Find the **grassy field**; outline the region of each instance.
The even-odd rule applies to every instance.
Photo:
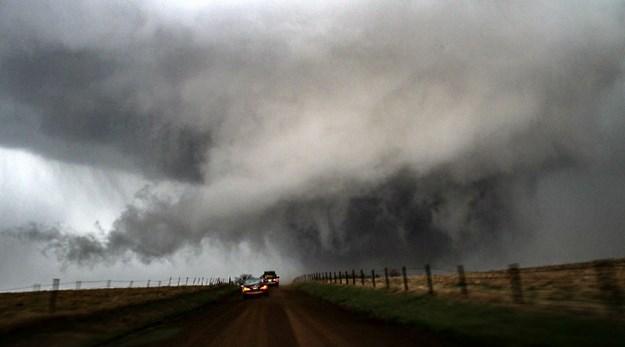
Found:
[[[572,313],[592,314],[602,316],[625,312],[625,258],[578,263],[521,268],[519,270],[524,305],[555,312],[566,311]],[[514,305],[508,271],[504,270],[473,272],[466,269],[466,280],[467,297],[473,301]],[[437,296],[453,299],[463,299],[464,295],[460,291],[458,274],[453,268],[443,272],[433,273],[432,278],[434,292]],[[409,293],[420,295],[428,292],[427,281],[422,269],[409,269],[407,280]],[[403,280],[400,269],[391,269],[392,276],[389,280],[389,289],[385,289],[384,272],[377,269],[376,289],[404,292]],[[366,276],[363,286],[357,269],[355,286],[373,287],[370,274],[366,272]]]
[[[83,315],[106,310],[111,310],[132,305],[137,305],[171,298],[196,292],[205,291],[208,287],[193,286],[183,287],[137,288],[97,289],[81,290],[62,290],[57,292],[56,311],[53,316],[49,312],[49,305],[50,291],[15,293],[0,293],[0,332],[9,330],[16,326],[43,319],[72,315]]]
[[[53,314],[47,313],[49,292],[0,294],[0,345],[40,346],[41,341],[46,341],[46,346],[77,346],[94,345],[174,316],[197,309],[238,291],[238,287],[225,285],[218,287],[182,287],[59,291],[57,305],[57,312]]]
[[[400,293],[353,286],[337,286],[309,282],[296,284],[296,288],[314,296],[339,305],[350,310],[362,313],[374,318],[422,328],[446,337],[452,342],[457,342],[463,345],[548,346],[623,346],[625,342],[625,321],[575,315],[523,310],[522,308],[506,307],[491,304],[433,297],[411,293]]]

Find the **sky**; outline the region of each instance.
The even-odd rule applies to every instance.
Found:
[[[288,278],[310,270],[432,264],[444,267],[462,263],[469,269],[501,268],[510,263],[536,265],[625,256],[625,73],[625,3],[621,1],[475,2],[439,1],[282,2],[42,1],[1,1],[0,6],[0,273],[3,288],[27,285],[59,276],[67,280],[165,278],[172,276],[225,276],[274,269]]]

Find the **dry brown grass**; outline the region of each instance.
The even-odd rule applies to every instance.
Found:
[[[191,286],[187,287],[136,288],[68,290],[62,290],[57,292],[56,311],[52,315],[49,310],[50,291],[46,291],[19,293],[0,293],[0,331],[7,330],[26,323],[39,320],[52,318],[56,316],[83,315],[104,311],[114,310],[120,308],[173,298],[177,296],[208,289],[204,286]]]
[[[550,310],[604,314],[622,314],[625,310],[625,258],[561,265],[525,268],[520,269],[524,306]],[[462,300],[471,300],[510,305],[514,305],[512,294],[510,277],[507,270],[481,272],[466,272],[466,278],[468,297],[461,295],[458,273],[434,274],[432,278],[435,295]],[[408,280],[409,293],[426,294],[428,289],[425,275],[409,275]],[[391,291],[404,292],[403,277],[395,276],[389,279]],[[376,279],[376,289],[386,289],[383,275]],[[365,287],[372,287],[370,276],[365,281]],[[356,285],[362,286],[360,278],[357,276]]]

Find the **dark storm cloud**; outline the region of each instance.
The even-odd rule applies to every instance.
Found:
[[[625,69],[624,4],[613,2],[562,2],[547,4],[438,3],[357,4],[340,7],[210,7],[189,17],[157,16],[148,2],[141,8],[118,6],[121,28],[80,34],[60,28],[45,34],[25,16],[25,31],[11,32],[1,51],[2,96],[12,108],[2,113],[8,126],[0,130],[0,145],[26,148],[53,158],[123,168],[147,175],[200,183],[165,200],[148,190],[141,204],[129,206],[103,238],[76,237],[60,231],[30,232],[34,240],[48,235],[70,260],[107,259],[130,253],[148,262],[206,238],[219,241],[225,249],[245,241],[260,249],[276,244],[286,257],[295,257],[310,265],[395,262],[455,262],[465,259],[481,265],[520,260],[566,260],[617,255],[623,217],[616,212],[625,206],[624,194],[604,194],[624,187]],[[595,232],[608,242],[596,241],[591,247],[580,241]],[[598,231],[588,230],[589,221],[600,221],[605,227]],[[85,8],[69,7],[79,15]],[[594,209],[599,203],[611,207]]]
[[[124,49],[93,46],[69,47],[61,42],[46,40],[27,31],[10,31],[0,57],[0,96],[5,104],[2,120],[4,125],[0,133],[0,145],[27,149],[60,160],[113,167],[141,172],[149,176],[164,177],[199,183],[203,179],[201,170],[210,142],[210,131],[197,125],[183,122],[184,113],[190,111],[184,106],[180,92],[181,85],[190,75],[203,68],[206,50],[189,42],[191,34],[181,29],[161,28],[145,38],[130,41]],[[11,14],[10,9],[1,19],[6,22]],[[136,30],[140,29],[140,23],[135,23]],[[131,7],[124,14],[133,13]]]
[[[62,262],[73,262],[85,265],[93,264],[97,262],[108,262],[128,258],[129,253],[138,255],[140,260],[147,263],[154,259],[173,254],[177,250],[186,245],[199,240],[188,232],[187,227],[176,214],[176,209],[169,201],[157,198],[149,192],[149,188],[145,187],[137,195],[138,200],[141,204],[141,208],[130,204],[114,224],[112,229],[99,237],[91,234],[83,235],[78,235],[74,232],[65,230],[61,227],[50,227],[33,223],[23,226],[4,231],[4,235],[23,240],[33,241],[45,244],[43,251],[46,254],[52,253]]]
[[[76,262],[80,264],[87,262],[99,261],[103,260],[106,255],[107,251],[92,235],[82,236],[67,235],[54,227],[48,227],[34,224],[15,228],[9,232],[5,231],[4,236],[8,235],[23,240],[45,243],[46,247],[42,250],[44,254],[53,253],[59,260]]]

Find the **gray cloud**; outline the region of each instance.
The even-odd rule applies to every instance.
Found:
[[[44,35],[46,28],[33,32],[28,28],[40,23],[26,22],[24,30],[7,30],[9,44],[2,48],[0,93],[4,106],[2,121],[6,125],[0,133],[0,142],[3,146],[25,148],[60,160],[106,166],[138,171],[148,175],[197,182],[202,180],[201,166],[210,143],[210,130],[184,121],[185,108],[180,91],[183,82],[203,65],[205,49],[189,43],[191,34],[182,29],[155,28],[149,36],[128,41],[125,48],[100,47],[96,42],[77,45]],[[4,4],[3,29],[18,21],[21,9],[18,3]],[[135,30],[140,30],[143,19],[131,9],[118,4],[109,6],[120,10],[129,19]],[[37,19],[54,21],[53,12]],[[67,4],[70,11],[82,6]],[[98,40],[97,35],[92,35],[91,40]],[[78,10],[75,15],[82,16]]]
[[[625,38],[624,3],[555,2],[550,4],[433,3],[367,4],[263,8],[256,7],[209,7],[190,15],[166,16],[148,2],[137,7],[120,4],[68,5],[68,12],[95,22],[78,32],[82,18],[44,28],[58,13],[32,9],[42,17],[27,16],[19,4],[5,4],[0,29],[15,24],[24,30],[8,30],[9,39],[0,48],[0,95],[3,100],[0,146],[24,148],[54,159],[122,169],[150,177],[192,183],[166,200],[149,195],[140,206],[129,205],[103,240],[54,231],[30,232],[34,240],[50,234],[67,258],[78,261],[116,257],[129,252],[147,262],[208,239],[219,240],[225,249],[247,241],[259,249],[272,245],[311,266],[334,263],[457,261],[465,260],[484,265],[510,260],[553,261],[620,255],[614,243],[621,240],[622,214],[590,208],[598,201],[608,198],[616,211],[625,206],[623,195],[598,193],[625,185],[622,178],[625,119]],[[604,217],[610,219],[600,231],[570,228],[570,224],[586,225]],[[593,243],[591,250],[581,239],[590,232],[611,241]],[[114,18],[120,27],[105,28],[96,13]],[[549,253],[560,244],[571,251]],[[579,222],[556,222],[566,217]]]

